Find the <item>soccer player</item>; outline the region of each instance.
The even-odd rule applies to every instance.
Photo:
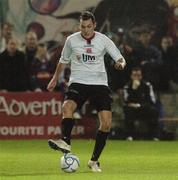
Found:
[[[108,134],[110,130],[112,118],[111,107],[112,99],[110,95],[110,91],[108,87],[107,78],[104,62],[104,56],[107,51],[111,56],[115,62],[115,69],[122,70],[126,64],[125,60],[116,46],[108,37],[100,33],[95,31],[96,24],[94,15],[90,12],[86,11],[80,15],[80,31],[73,34],[68,37],[65,43],[60,59],[53,77],[49,83],[47,89],[51,92],[55,87],[58,79],[61,72],[64,68],[66,64],[71,63],[71,74],[69,82],[69,88],[64,101],[62,110],[63,116],[61,127],[61,139],[57,140],[48,139],[49,146],[53,149],[57,150],[61,150],[62,152],[67,153],[71,151],[70,141],[71,137],[71,132],[74,125],[73,114],[76,108],[81,108],[85,101],[89,100],[97,110],[100,123],[99,129],[97,133],[96,138],[95,144],[92,156],[88,163],[88,167],[94,172],[101,172],[98,160],[105,145]]]

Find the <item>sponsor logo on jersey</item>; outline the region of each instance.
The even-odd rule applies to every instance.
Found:
[[[95,63],[96,61],[96,57],[94,56],[89,55],[85,54],[82,54],[83,63],[84,62],[91,63]]]

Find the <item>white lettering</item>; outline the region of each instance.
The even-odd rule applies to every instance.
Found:
[[[0,134],[4,136],[8,135],[8,127],[4,127],[0,128]]]
[[[49,108],[51,106],[51,103],[48,101],[44,101],[43,104],[42,113],[43,115],[47,115],[48,106]]]
[[[11,115],[16,116],[20,114],[21,112],[21,107],[18,102],[19,101],[13,100],[12,100],[11,104],[9,106],[10,111]]]
[[[54,98],[49,101],[36,101],[28,102],[20,101],[13,99],[9,102],[6,101],[5,97],[1,96],[0,97],[0,113],[5,113],[8,115],[16,116],[23,115],[28,115],[30,114],[36,116],[43,115],[47,115],[47,113],[52,113],[50,114],[54,116],[59,115],[63,112],[61,112],[62,102],[60,101],[58,101]]]
[[[84,131],[84,126],[74,126],[73,130],[72,131],[72,135],[78,135],[81,134],[79,135],[84,134],[85,130]]]
[[[61,128],[59,126],[55,127],[53,126],[49,126],[47,130],[47,134],[50,135],[56,135],[61,134]]]
[[[0,96],[0,112],[4,112],[8,115],[10,115],[10,114],[9,110],[8,105],[4,97],[2,96]],[[1,104],[2,104],[2,105],[1,106]]]
[[[30,127],[31,133],[33,135],[35,135],[36,127],[32,127],[34,126]]]
[[[22,135],[26,136],[24,135],[40,135],[38,136],[44,135],[44,127],[42,126],[18,126],[10,127],[2,126],[4,127],[0,127],[0,135],[5,136],[9,135],[13,136],[17,136],[18,134],[18,136]]]
[[[36,101],[35,101],[31,103],[31,111],[33,115],[39,116],[41,113],[40,109],[42,106],[42,104],[40,102]]]
[[[20,104],[22,108],[22,112],[23,111],[25,115],[28,115],[30,111],[30,105],[28,105],[26,106],[24,102],[21,102]]]
[[[26,131],[27,128],[22,127],[18,127],[18,135],[29,135],[29,131]],[[17,128],[16,127],[16,129],[17,129]]]
[[[44,128],[42,127],[37,127],[37,135],[43,135],[44,133]]]
[[[48,126],[47,130],[47,134],[50,135],[57,135],[61,134],[61,128],[58,126]],[[74,126],[73,130],[72,131],[72,135],[84,135],[85,131],[84,126]]]
[[[17,128],[10,128],[9,130],[9,134],[13,136],[17,134]]]
[[[53,98],[51,101],[52,106],[51,109],[53,115],[61,114],[61,106],[62,106],[60,101],[57,101]]]

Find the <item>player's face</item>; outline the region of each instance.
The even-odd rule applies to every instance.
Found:
[[[81,33],[85,38],[89,38],[93,36],[95,27],[96,27],[96,23],[91,20],[93,19],[83,20],[81,18],[80,23],[80,27]]]

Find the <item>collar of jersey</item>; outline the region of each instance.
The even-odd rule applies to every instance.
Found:
[[[92,36],[89,38],[85,38],[81,33],[82,38],[86,40],[87,42],[92,40],[95,36],[95,31]]]

